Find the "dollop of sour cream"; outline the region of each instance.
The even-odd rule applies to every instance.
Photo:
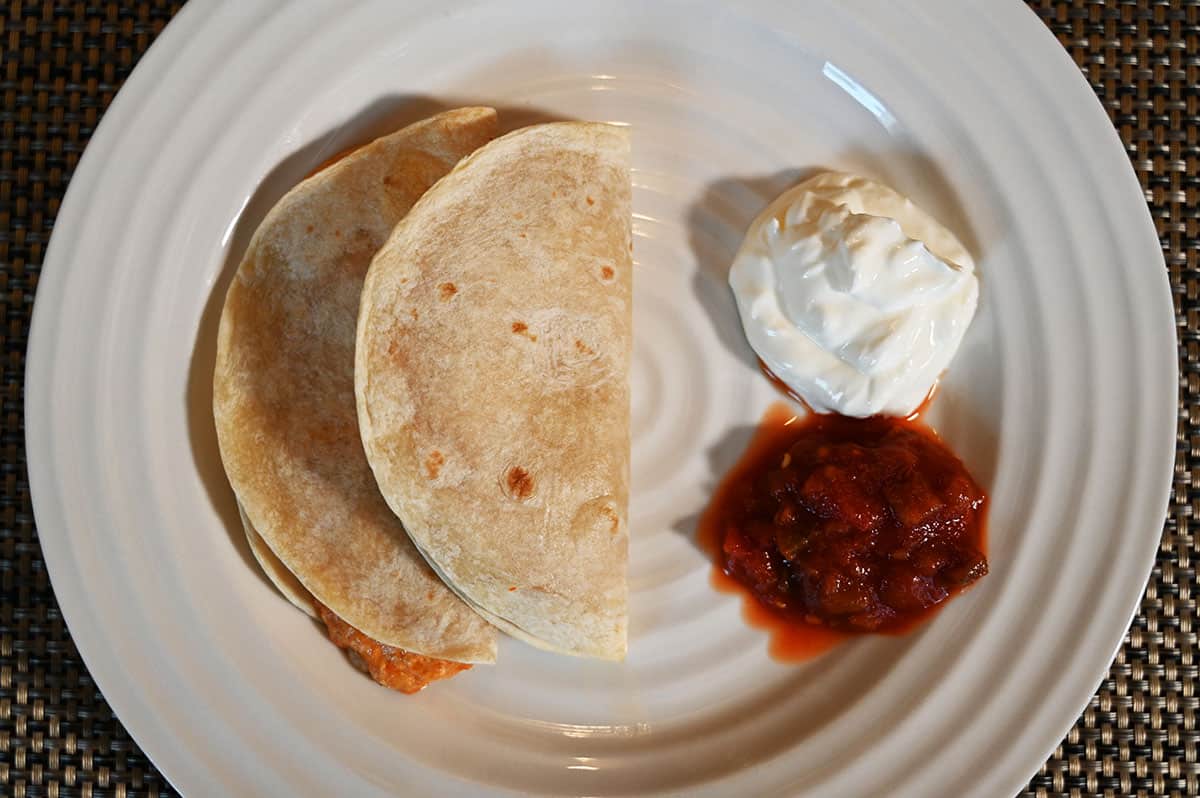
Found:
[[[878,182],[845,173],[825,172],[808,179],[778,197],[753,221],[728,275],[748,341],[766,366],[816,411],[863,417],[878,414],[909,416],[918,409],[954,356],[977,309],[978,285],[972,256],[951,232],[897,191]]]

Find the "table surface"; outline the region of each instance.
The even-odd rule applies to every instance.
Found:
[[[0,9],[0,433],[0,793],[18,796],[119,796],[175,794],[113,714],[82,663],[58,610],[42,559],[29,497],[23,423],[23,372],[28,326],[41,263],[59,205],[83,148],[123,80],[182,3],[163,0],[123,2],[7,0]],[[1156,564],[1138,613],[1111,668],[1076,725],[1031,780],[1023,795],[1200,795],[1197,638],[1194,558],[1198,542],[1190,521],[1200,510],[1200,289],[1200,0],[1030,0],[1030,5],[1071,53],[1113,120],[1141,182],[1161,240],[1173,290],[1179,341],[1180,374],[1177,447],[1173,493]]]

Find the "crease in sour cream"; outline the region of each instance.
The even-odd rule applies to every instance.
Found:
[[[765,366],[817,412],[862,417],[880,414],[908,416],[918,409],[956,353],[977,308],[978,285],[973,258],[952,233],[906,197],[877,181],[839,172],[823,172],[795,186],[774,200],[752,223],[728,274],[746,337]]]

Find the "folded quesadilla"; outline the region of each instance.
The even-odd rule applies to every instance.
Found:
[[[373,259],[364,287],[358,320],[355,377],[359,427],[367,457],[381,490],[416,545],[449,586],[496,627],[537,646],[562,653],[618,659],[626,652],[627,509],[629,486],[629,367],[632,340],[631,195],[628,136],[623,128],[597,123],[556,123],[525,128],[497,139],[465,159],[415,204]]]
[[[414,546],[380,493],[363,452],[357,425],[353,376],[356,320],[362,283],[371,258],[420,196],[464,157],[496,135],[496,113],[490,108],[468,108],[444,113],[367,144],[301,183],[281,199],[260,225],[229,288],[220,324],[214,386],[214,413],[223,463],[245,515],[251,546],[273,580],[294,603],[323,617],[334,642],[353,650],[376,678],[405,690],[419,684],[398,671],[415,661],[417,671],[439,678],[457,670],[451,663],[431,666],[430,659],[472,664],[495,661],[495,631],[439,579]]]

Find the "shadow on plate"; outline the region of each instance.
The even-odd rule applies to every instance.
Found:
[[[190,364],[186,397],[189,441],[195,466],[233,546],[244,561],[265,583],[270,584],[251,552],[240,519],[235,497],[224,472],[217,441],[212,405],[217,332],[227,289],[259,224],[285,193],[336,155],[445,110],[476,105],[492,105],[483,99],[438,99],[417,95],[400,95],[381,98],[339,126],[319,136],[283,160],[264,176],[241,210],[228,243],[226,256],[201,315]],[[565,120],[534,107],[494,107],[498,111],[501,134],[531,124]]]
[[[713,496],[720,482],[743,454],[757,431],[757,427],[750,425],[741,425],[728,430],[721,438],[707,449],[705,454],[709,468],[708,478],[702,488],[703,495],[707,497]],[[671,524],[671,528],[689,541],[708,559],[712,560],[712,554],[698,539],[699,523],[708,506],[682,517]]]
[[[688,239],[696,264],[691,283],[693,293],[707,314],[723,346],[751,371],[758,372],[757,360],[744,336],[733,295],[728,285],[728,272],[734,256],[750,223],[776,196],[816,171],[793,169],[756,177],[729,177],[720,179],[706,186],[699,199],[690,205],[687,212]]]

